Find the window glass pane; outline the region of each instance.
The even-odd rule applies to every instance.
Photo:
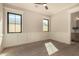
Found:
[[[21,20],[21,15],[14,13],[8,13],[8,18],[9,16],[8,21],[8,32],[14,32],[15,33],[16,32],[17,33],[22,31],[21,26],[22,26],[21,22],[22,18]]]
[[[11,14],[9,14],[9,23],[13,23],[11,24],[15,23],[15,15]]]
[[[43,31],[48,31],[48,20],[43,20]]]
[[[43,29],[43,31],[48,31],[48,27],[46,26],[44,26]]]
[[[16,23],[19,24],[21,23],[21,16],[20,15],[16,15]]]
[[[20,26],[21,28],[20,24],[16,24],[16,32],[21,32],[21,29]]]
[[[9,32],[15,32],[15,24],[9,24]]]

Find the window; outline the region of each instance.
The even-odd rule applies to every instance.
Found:
[[[10,33],[21,33],[22,31],[22,15],[14,13],[8,12],[7,15],[7,32]]]
[[[44,32],[48,32],[49,30],[49,23],[48,19],[44,19],[43,22],[43,30]]]

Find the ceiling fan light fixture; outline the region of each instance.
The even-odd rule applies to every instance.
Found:
[[[43,4],[43,6],[47,6],[47,4]]]

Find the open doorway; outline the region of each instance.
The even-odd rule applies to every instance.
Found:
[[[79,12],[78,11],[71,14],[71,41],[74,42],[79,42]]]

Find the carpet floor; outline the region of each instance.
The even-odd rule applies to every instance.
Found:
[[[69,45],[55,41],[49,39],[49,40],[40,41],[32,43],[21,45],[13,47],[5,48],[1,54],[1,55],[10,56],[49,56],[46,49],[45,44],[45,43],[50,42],[52,42],[58,50],[57,52],[51,55],[52,56],[79,56],[79,43],[77,42],[78,43],[73,43],[70,45]]]

